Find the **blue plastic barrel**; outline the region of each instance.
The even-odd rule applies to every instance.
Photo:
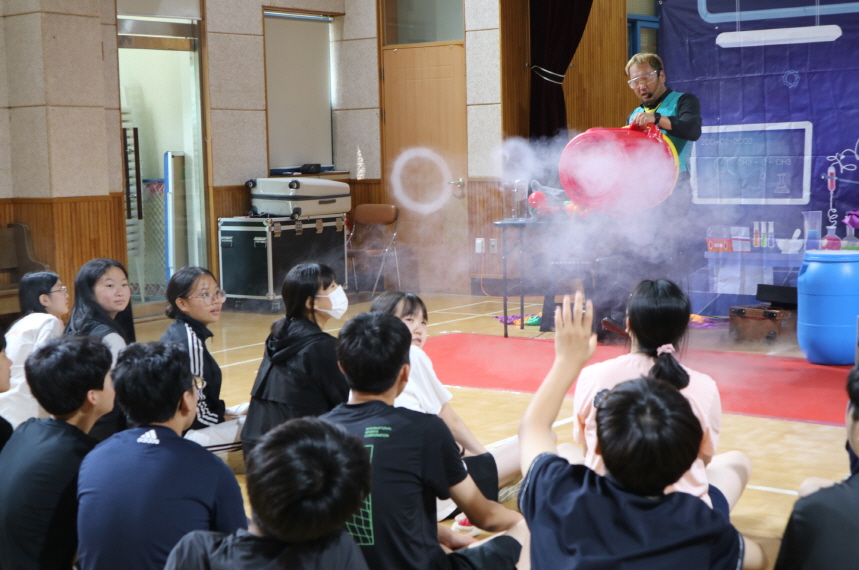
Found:
[[[857,318],[859,314],[859,251],[828,251],[816,250],[805,253],[798,280],[798,292],[797,333],[799,345],[808,361],[815,364],[834,365],[854,365],[857,348]]]

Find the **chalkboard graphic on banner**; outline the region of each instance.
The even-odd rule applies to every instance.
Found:
[[[743,0],[739,2],[735,0],[698,0],[698,12],[703,20],[710,23],[719,23],[743,21],[779,19],[801,17],[855,13],[859,12],[859,2],[846,2],[838,0],[780,0],[776,2],[769,0]]]
[[[735,22],[738,30],[720,33],[716,39],[716,44],[723,48],[737,48],[758,46],[831,42],[841,37],[842,29],[838,24],[820,25],[819,17],[859,12],[859,2],[845,2],[837,0],[779,0],[778,7],[774,9],[772,0],[698,0],[698,10],[701,18],[708,23],[722,23]],[[779,20],[798,17],[815,17],[815,24],[811,26],[793,26],[764,29],[740,30],[740,22],[760,20]]]
[[[703,127],[700,139],[694,143],[690,157],[690,171],[694,204],[789,205],[804,205],[809,203],[811,188],[812,150],[812,123],[807,121],[794,122],[707,126]]]

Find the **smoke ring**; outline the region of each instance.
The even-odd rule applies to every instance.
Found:
[[[400,154],[394,163],[391,174],[391,183],[394,195],[403,207],[424,215],[433,213],[441,209],[451,197],[452,191],[447,181],[452,179],[452,174],[447,164],[441,156],[429,149],[420,147],[407,150]],[[411,160],[416,158],[424,158],[433,163],[439,170],[445,182],[441,188],[437,199],[431,202],[418,202],[407,195],[403,188],[402,175],[406,164]]]

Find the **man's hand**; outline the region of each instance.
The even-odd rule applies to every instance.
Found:
[[[633,117],[632,124],[639,127],[643,128],[650,124],[655,124],[655,114],[653,113],[642,112],[637,114]]]

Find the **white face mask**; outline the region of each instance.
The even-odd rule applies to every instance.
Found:
[[[338,320],[341,319],[346,312],[349,305],[347,296],[342,287],[338,285],[337,288],[328,295],[317,295],[316,298],[329,298],[332,305],[332,309],[325,309],[317,308],[314,310],[323,312]]]

